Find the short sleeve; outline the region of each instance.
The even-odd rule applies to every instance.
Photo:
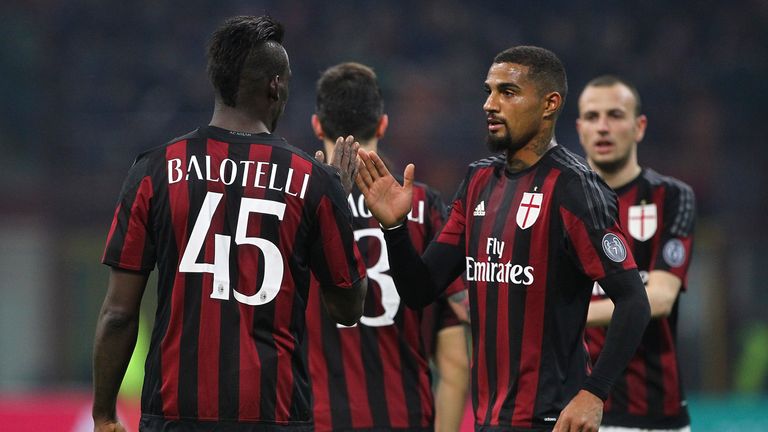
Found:
[[[366,272],[365,264],[355,242],[348,203],[337,180],[330,176],[324,176],[323,190],[318,203],[316,213],[316,236],[312,251],[311,265],[314,274],[322,286],[333,285],[342,288],[349,288],[365,276]],[[320,168],[328,173],[324,168]]]
[[[693,244],[693,233],[695,217],[695,196],[693,190],[686,184],[675,181],[667,187],[664,202],[662,234],[657,245],[659,250],[654,251],[654,259],[649,270],[662,270],[670,272],[681,279],[683,290],[687,285],[687,273],[690,262]]]
[[[607,276],[635,268],[636,265],[623,232],[618,224],[618,204],[616,195],[593,171],[584,171],[564,179],[565,183],[560,196],[560,214],[565,231],[566,248],[571,257],[586,276],[593,280],[599,280]]]
[[[146,272],[152,271],[156,263],[156,251],[155,238],[152,234],[152,228],[151,209],[154,193],[152,178],[148,173],[148,159],[144,157],[137,160],[131,168],[123,185],[108,235],[106,245],[102,259],[103,264],[127,270]]]

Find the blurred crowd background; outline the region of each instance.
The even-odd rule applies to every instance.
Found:
[[[276,132],[307,152],[321,147],[308,123],[314,108],[314,84],[321,71],[337,62],[353,60],[371,65],[379,75],[391,125],[380,149],[399,167],[414,161],[417,179],[435,185],[449,201],[464,174],[468,162],[486,156],[483,81],[494,54],[513,45],[530,44],[548,47],[564,61],[571,91],[556,131],[559,143],[582,154],[575,130],[578,94],[589,79],[603,73],[618,73],[637,83],[650,126],[639,151],[640,163],[692,184],[698,199],[696,242],[688,290],[682,297],[679,332],[683,372],[689,393],[696,395],[768,394],[768,226],[768,172],[765,168],[768,113],[768,2],[761,0],[700,0],[624,2],[610,1],[492,1],[473,3],[456,0],[401,1],[193,1],[5,0],[0,5],[0,379],[0,394],[89,387],[93,328],[106,286],[107,268],[98,263],[123,178],[137,153],[202,125],[210,120],[213,97],[205,72],[205,45],[211,32],[229,15],[268,13],[283,22],[293,75],[288,106]],[[153,286],[149,287],[145,315],[151,323]]]

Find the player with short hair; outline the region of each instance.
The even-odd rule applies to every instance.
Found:
[[[157,308],[147,360],[142,394],[140,430],[250,431],[313,430],[308,370],[304,353],[305,312],[311,274],[317,278],[330,316],[345,324],[353,324],[361,315],[367,280],[349,219],[349,209],[337,173],[273,133],[288,97],[289,59],[282,44],[283,25],[269,17],[241,16],[229,19],[213,34],[208,49],[208,74],[215,90],[215,108],[210,124],[139,155],[126,177],[108,237],[103,262],[111,267],[108,289],[98,320],[94,348],[94,388],[93,417],[96,431],[124,431],[115,414],[115,398],[136,339],[140,303],[150,271],[158,267]],[[341,167],[353,161],[356,148],[350,139],[340,141]]]
[[[437,297],[452,279],[464,271],[470,295],[473,350],[472,385],[476,430],[489,431],[596,431],[600,423],[604,399],[636,349],[649,318],[649,305],[638,271],[618,223],[616,196],[583,160],[554,141],[555,124],[568,91],[564,67],[554,53],[540,47],[518,46],[501,52],[494,58],[485,82],[489,149],[503,153],[472,163],[453,203],[447,223],[422,256],[414,248],[408,230],[411,223],[405,218],[412,201],[414,165],[406,166],[403,187],[394,179],[375,153],[362,151],[357,183],[369,208],[384,228],[393,276],[401,297],[409,306],[418,307]],[[588,375],[589,360],[583,337],[593,281],[599,281],[616,306],[602,357]]]
[[[435,334],[442,371],[454,374],[439,384],[438,392],[449,390],[437,414],[438,430],[458,431],[468,387],[468,362],[464,329],[444,297],[423,309],[411,309],[402,304],[389,272],[389,262],[381,228],[366,207],[361,192],[355,188],[348,197],[356,240],[366,263],[370,283],[362,317],[354,327],[339,326],[329,318],[312,291],[307,315],[310,368],[314,398],[316,431],[374,431],[389,430],[430,431],[434,429],[435,410],[430,382],[429,356]],[[336,153],[334,141],[339,136],[354,135],[361,144],[361,149],[375,150],[389,123],[375,71],[365,65],[349,62],[335,65],[323,72],[317,83],[316,113],[312,117],[312,127],[317,137],[322,140],[327,154]],[[437,193],[425,185],[416,184],[414,190],[409,229],[418,249],[422,250],[442,226],[445,206]],[[464,292],[463,282],[458,278],[448,290],[449,294]],[[447,372],[445,366],[449,361],[457,366]],[[422,330],[430,339],[422,338]]]
[[[576,124],[580,139],[590,165],[618,195],[620,222],[628,234],[627,241],[645,283],[652,317],[637,352],[616,384],[605,406],[602,431],[652,430],[657,431],[690,431],[690,424],[676,349],[676,331],[680,293],[685,288],[692,249],[695,212],[695,195],[688,185],[674,178],[664,176],[638,163],[637,148],[645,133],[648,118],[642,112],[640,96],[635,86],[622,77],[603,75],[588,82],[579,98],[579,117]],[[604,344],[607,327],[611,320],[613,305],[606,297],[600,286],[596,285],[588,316],[586,337],[592,359],[598,360]]]

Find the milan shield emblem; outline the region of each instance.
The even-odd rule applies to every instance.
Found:
[[[534,224],[538,217],[541,207],[543,199],[543,193],[534,193],[524,192],[521,202],[516,215],[516,224],[522,229],[526,229]]]
[[[655,233],[657,229],[657,208],[656,204],[642,204],[644,205],[630,206],[629,208],[628,221],[628,230],[630,235],[634,238],[640,241],[645,241],[651,238]]]

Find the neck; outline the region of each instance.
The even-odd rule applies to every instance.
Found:
[[[637,177],[641,173],[642,169],[634,158],[631,158],[624,166],[614,171],[606,171],[597,166],[590,159],[589,164],[593,169],[606,183],[611,189],[617,189],[629,183]]]
[[[507,169],[513,173],[524,170],[532,166],[539,161],[548,150],[556,146],[557,144],[552,131],[548,131],[548,133],[539,134],[531,140],[523,147],[511,154],[507,152]]]
[[[360,144],[360,150],[371,151],[377,152],[377,146],[378,142],[377,138],[371,138],[370,140],[364,141],[358,141]],[[326,136],[323,140],[326,157],[327,157],[329,161],[332,156],[335,146],[335,141],[330,140]]]
[[[214,109],[214,112],[209,125],[229,130],[250,133],[271,133],[270,126],[270,122],[263,118],[265,116],[257,116],[239,109],[217,102]]]

